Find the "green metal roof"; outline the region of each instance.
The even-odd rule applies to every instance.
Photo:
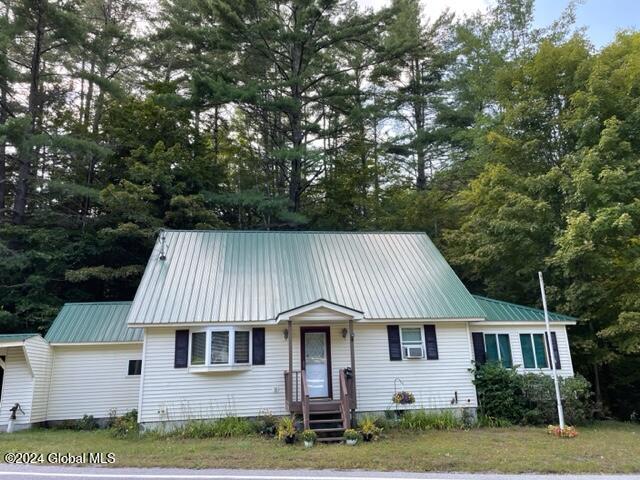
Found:
[[[93,302],[91,303],[66,303],[61,309],[46,335],[45,339],[51,343],[74,343],[141,342],[143,337],[142,329],[128,327],[126,321],[127,316],[132,302]]]
[[[40,335],[36,333],[27,333],[25,334],[0,334],[0,344],[5,343],[11,343],[22,342],[32,337]]]
[[[544,311],[539,309],[524,306],[497,300],[491,299],[477,295],[473,295],[479,305],[483,309],[487,321],[539,321],[544,322]],[[574,322],[578,320],[573,317],[556,313],[549,312],[549,317],[550,321]]]
[[[160,259],[161,239],[157,241],[134,299],[128,319],[129,324],[205,323],[217,322],[266,321],[275,319],[279,313],[322,299],[364,312],[365,318],[392,319],[483,318],[484,313],[425,233],[261,232],[249,231],[166,231],[166,259]]]

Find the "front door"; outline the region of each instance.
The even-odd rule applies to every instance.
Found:
[[[306,327],[301,329],[301,334],[302,338],[301,347],[302,369],[305,370],[310,398],[332,398],[330,347],[329,327]]]

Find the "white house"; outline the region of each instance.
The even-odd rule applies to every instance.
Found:
[[[477,400],[470,370],[474,363],[495,360],[524,371],[548,373],[553,359],[562,375],[573,376],[566,326],[576,323],[574,318],[551,313],[553,335],[547,339],[542,311],[471,295],[425,233],[245,232],[230,231],[167,231],[158,239],[133,302],[66,304],[44,339],[34,336],[0,346],[0,355],[6,350],[4,383],[0,403],[0,426],[8,420],[10,407],[19,402],[24,410],[23,424],[78,418],[85,414],[103,417],[137,408],[139,422],[148,427],[192,419],[215,418],[226,415],[256,416],[265,410],[277,415],[300,414],[306,426],[339,434],[357,412],[382,412],[393,407],[391,397],[399,390],[411,391],[417,400],[410,408],[447,409],[475,409]],[[29,369],[30,342],[46,352],[38,367]]]

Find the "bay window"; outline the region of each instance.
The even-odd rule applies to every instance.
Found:
[[[190,353],[189,357],[191,366],[216,367],[221,366],[248,365],[251,363],[251,330],[232,327],[214,327],[191,332]]]

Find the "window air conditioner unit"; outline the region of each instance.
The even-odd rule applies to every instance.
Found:
[[[404,347],[404,350],[405,358],[423,358],[424,354],[422,346],[414,346],[412,347]]]

